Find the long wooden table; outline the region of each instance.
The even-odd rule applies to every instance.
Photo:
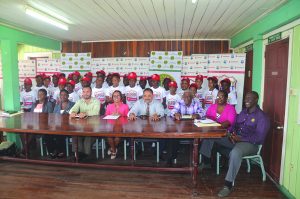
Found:
[[[97,116],[89,117],[86,119],[69,119],[68,115],[37,113],[25,113],[8,118],[0,118],[0,131],[20,133],[25,133],[25,141],[28,134],[47,134],[71,136],[77,137],[80,136],[105,137],[114,137],[131,138],[131,153],[132,161],[131,165],[108,165],[80,163],[77,158],[76,158],[76,162],[62,162],[42,160],[37,160],[29,159],[28,152],[28,145],[26,140],[25,143],[26,158],[0,157],[0,159],[4,160],[59,165],[79,166],[86,167],[105,168],[116,169],[139,170],[166,171],[191,172],[194,190],[197,186],[198,167],[199,157],[199,145],[200,139],[207,138],[219,138],[226,135],[226,130],[220,127],[206,127],[200,128],[195,126],[192,120],[176,121],[166,116],[159,121],[154,121],[138,119],[135,121],[128,121],[127,118],[121,117],[116,120],[105,120],[101,117]],[[193,139],[193,154],[192,165],[189,167],[176,168],[156,167],[141,167],[136,165],[133,159],[133,138],[158,138],[181,139]],[[76,139],[75,140],[75,156],[78,157],[78,148]]]

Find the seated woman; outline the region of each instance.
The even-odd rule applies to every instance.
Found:
[[[34,103],[32,104],[31,111],[29,112],[42,113],[52,113],[53,111],[53,107],[54,107],[52,102],[48,101],[47,94],[47,93],[46,89],[40,89],[38,92],[38,100]],[[34,135],[29,135],[28,138],[28,146],[30,147],[35,137]],[[22,134],[21,137],[21,139],[23,147],[25,146],[25,139],[24,135],[26,134]],[[21,152],[24,153],[24,150]]]
[[[227,104],[228,94],[228,93],[222,90],[223,91],[219,91],[216,99],[216,103],[215,104],[211,104],[207,110],[206,114],[206,118],[212,119],[213,120],[221,124],[222,127],[228,129],[233,126],[236,116],[236,111],[233,105]]]
[[[118,115],[126,118],[129,111],[128,105],[127,104],[123,104],[122,99],[122,93],[118,90],[117,90],[113,92],[112,97],[113,103],[108,105],[106,110],[105,115]],[[111,159],[115,159],[116,157],[117,151],[117,147],[120,141],[120,138],[115,137],[113,138],[108,138],[109,145],[110,147],[108,150],[108,155],[111,155]]]
[[[51,158],[56,158],[56,157],[60,158],[64,157],[65,153],[64,154],[65,148],[65,136],[59,135],[46,135],[45,138],[46,146],[49,154]],[[56,105],[53,112],[57,114],[69,114],[70,109],[72,108],[75,103],[68,100],[69,96],[69,94],[67,90],[64,89],[60,91],[60,99],[58,104],[56,104]]]

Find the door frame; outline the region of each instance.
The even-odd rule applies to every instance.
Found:
[[[260,106],[262,107],[264,99],[264,93],[265,73],[265,57],[266,47],[268,44],[268,37],[272,35],[277,33],[282,32],[282,37],[280,41],[289,38],[289,46],[288,61],[287,78],[286,95],[285,112],[284,125],[283,134],[282,147],[281,162],[280,173],[279,184],[282,185],[283,181],[283,176],[285,164],[286,141],[287,133],[288,116],[289,100],[290,83],[291,71],[291,63],[292,47],[293,31],[293,27],[286,27],[287,29],[283,30],[283,27],[280,28],[275,30],[263,36],[263,48],[262,53],[263,51],[262,68],[262,76],[261,87]]]

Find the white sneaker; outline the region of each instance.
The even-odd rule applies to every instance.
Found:
[[[112,153],[111,148],[109,148],[107,152],[108,155],[111,155]]]
[[[115,153],[111,152],[111,159],[115,159],[117,155],[117,148]]]

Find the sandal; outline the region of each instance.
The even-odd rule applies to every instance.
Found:
[[[107,155],[111,155],[112,153],[111,148],[109,148],[107,152]]]
[[[111,159],[115,159],[117,154],[117,150],[116,148],[116,152],[111,152]]]

